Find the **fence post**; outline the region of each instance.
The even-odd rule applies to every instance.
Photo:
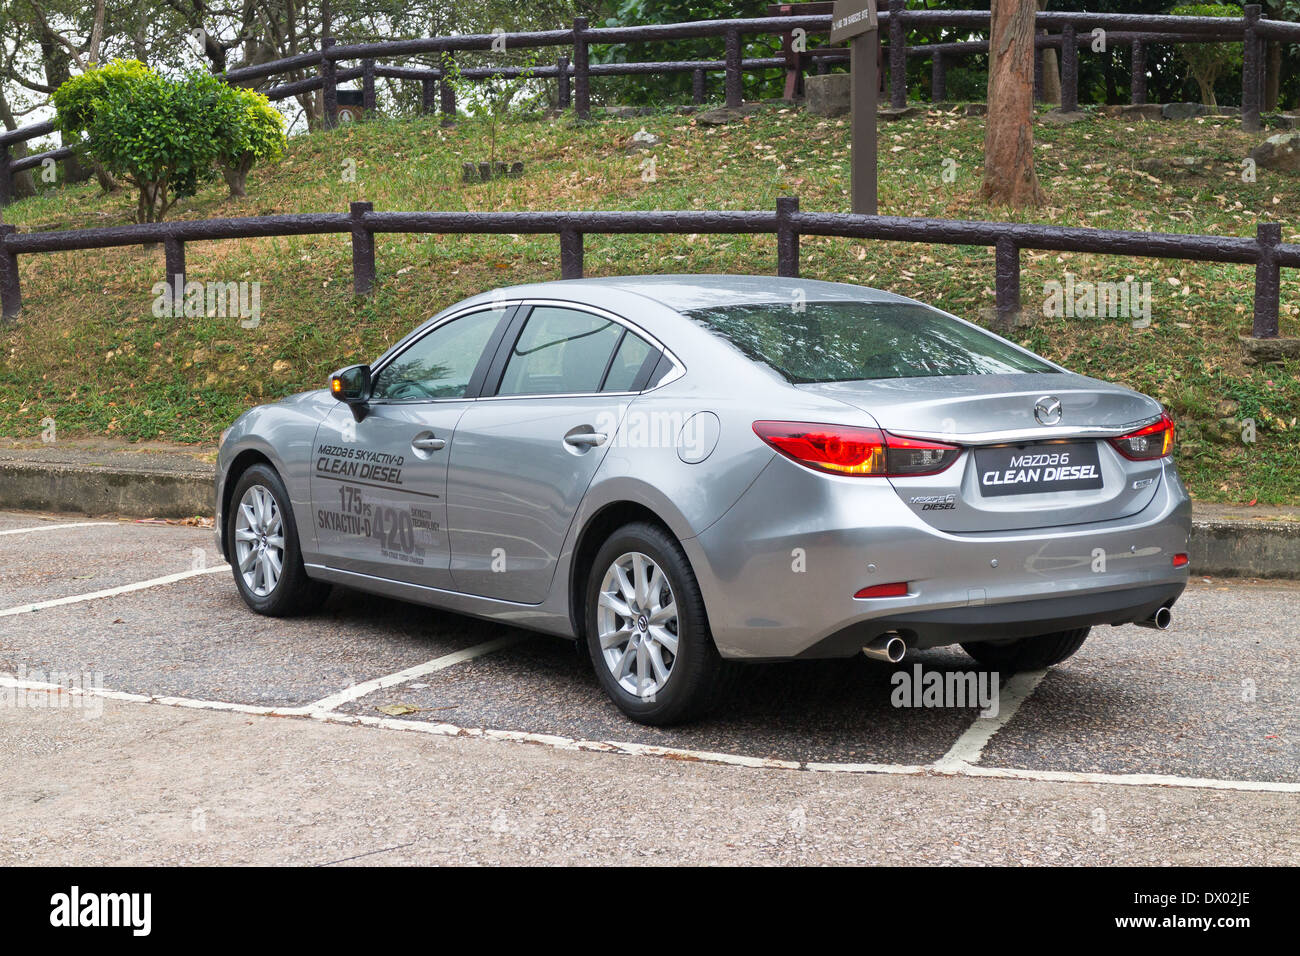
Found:
[[[22,310],[22,297],[16,256],[3,247],[3,239],[16,231],[16,225],[0,223],[0,320],[14,320]]]
[[[1146,50],[1144,42],[1140,40],[1133,40],[1131,50],[1131,103],[1136,105],[1145,104],[1147,100],[1147,72]]]
[[[1078,48],[1075,27],[1071,22],[1063,26],[1061,37],[1061,101],[1060,112],[1065,113],[1078,112]]]
[[[589,47],[585,36],[588,26],[587,17],[576,17],[573,22],[574,46],[573,60],[574,68],[574,94],[576,119],[587,120],[590,116]]]
[[[1033,98],[1036,103],[1043,102],[1045,98],[1044,87],[1043,48],[1035,42],[1034,55]]]
[[[13,190],[11,164],[11,153],[9,144],[0,144],[0,208],[9,204],[13,201]]]
[[[698,105],[705,103],[706,89],[706,75],[704,69],[694,69],[692,79],[692,86],[693,102]]]
[[[451,125],[457,110],[455,88],[448,82],[447,75],[454,67],[454,61],[449,54],[443,57],[443,65],[439,83],[439,108],[442,115],[441,125],[446,126]]]
[[[725,46],[725,82],[726,108],[737,109],[743,104],[742,67],[742,49],[740,32],[733,28],[726,31]]]
[[[570,107],[572,98],[569,70],[570,61],[568,57],[561,56],[556,60],[557,76],[557,96],[558,110],[563,111]]]
[[[889,51],[891,94],[891,109],[902,109],[906,107],[907,96],[906,73],[906,57],[905,34],[903,21],[905,4],[905,0],[889,0]]]
[[[995,242],[995,310],[999,324],[1006,329],[1012,326],[1021,310],[1020,291],[1020,263],[1019,248],[1010,238],[1002,237]]]
[[[350,210],[353,270],[354,276],[354,295],[369,295],[373,288],[375,279],[374,234],[364,225],[364,214],[373,211],[373,203],[364,201],[355,201],[350,203]]]
[[[1261,129],[1260,106],[1260,96],[1261,52],[1257,28],[1261,13],[1260,4],[1249,4],[1244,7],[1245,24],[1243,34],[1243,89],[1241,113],[1243,131],[1256,132]]]
[[[582,233],[572,229],[562,229],[560,233],[561,279],[582,279],[584,270],[584,238]]]
[[[933,103],[939,103],[944,101],[946,97],[946,66],[943,52],[934,52],[932,60],[931,93],[931,99]]]
[[[776,203],[777,227],[778,276],[795,278],[799,277],[799,236],[793,227],[792,218],[799,210],[799,201],[797,197],[778,197]]]
[[[1281,241],[1281,223],[1260,223],[1257,227],[1257,244],[1259,257],[1257,261],[1252,336],[1256,338],[1277,338],[1279,334],[1280,269],[1276,256],[1276,249]]]
[[[168,287],[168,300],[174,310],[179,309],[184,300],[186,280],[185,243],[169,233],[164,239],[164,251],[166,280]]]
[[[436,112],[435,80],[427,77],[421,79],[421,110],[423,115],[430,115]]]
[[[363,108],[364,114],[368,119],[376,108],[375,77],[375,60],[365,58],[362,62],[363,76]]]
[[[331,37],[323,37],[321,43],[321,63],[320,67],[323,82],[322,89],[322,112],[323,124],[326,129],[334,129],[337,125],[337,67],[333,60],[328,58],[325,52],[337,42]]]

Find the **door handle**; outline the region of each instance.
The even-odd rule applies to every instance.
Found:
[[[564,438],[565,443],[575,447],[589,447],[598,446],[604,444],[607,439],[606,433],[592,432],[584,432],[569,435]]]
[[[425,451],[434,451],[443,449],[446,445],[446,441],[442,439],[433,437],[417,438],[412,440],[411,444],[413,448]]]

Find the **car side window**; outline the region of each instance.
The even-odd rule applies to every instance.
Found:
[[[584,394],[598,392],[612,353],[624,332],[623,326],[599,315],[561,307],[539,306],[532,310],[509,356],[497,394],[506,395]]]
[[[641,376],[648,359],[656,349],[639,336],[629,331],[624,336],[612,360],[602,388],[606,392],[630,392]]]
[[[505,310],[486,310],[459,317],[432,330],[401,353],[377,374],[372,391],[372,400],[401,401],[415,401],[465,397],[470,381],[493,332],[505,314]]]

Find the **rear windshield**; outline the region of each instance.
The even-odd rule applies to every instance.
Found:
[[[1029,372],[1056,372],[1055,368],[980,331],[919,304],[887,302],[807,302],[796,305],[778,304],[735,305],[687,311],[686,316],[727,341],[753,361],[766,365],[793,384],[806,383]]]

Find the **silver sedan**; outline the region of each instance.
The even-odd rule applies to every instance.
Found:
[[[970,323],[908,298],[850,285],[750,276],[647,276],[553,282],[508,288],[470,298],[431,318],[372,363],[340,369],[327,387],[249,410],[225,433],[218,458],[217,529],[241,596],[259,614],[309,612],[336,584],[582,641],[609,696],[633,720],[664,725],[700,715],[734,662],[867,655],[897,662],[907,650],[958,643],[982,665],[1007,670],[1048,667],[1074,654],[1094,626],[1134,623],[1164,628],[1186,582],[1190,504],[1173,462],[1174,424],[1158,402],[1128,389],[1074,374]]]

